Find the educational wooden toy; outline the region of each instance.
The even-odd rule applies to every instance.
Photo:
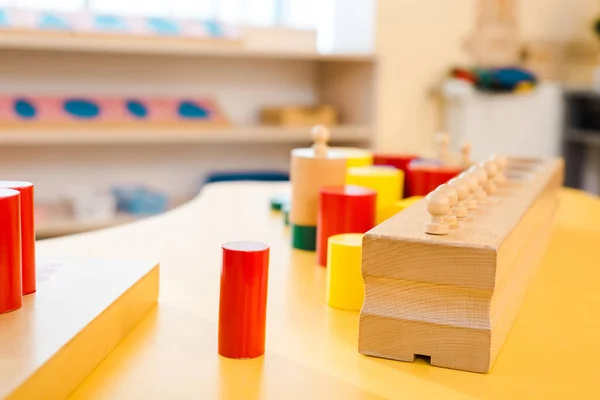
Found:
[[[349,168],[346,180],[347,184],[361,186],[373,189],[377,192],[376,209],[376,223],[381,223],[384,219],[384,209],[390,205],[396,203],[400,198],[401,189],[403,185],[403,173],[396,168],[387,166],[371,166],[369,167],[359,167]]]
[[[21,231],[20,194],[18,191],[10,189],[0,189],[0,303],[0,314],[6,313],[21,308],[23,300],[22,285],[21,257],[22,253],[21,248]]]
[[[375,226],[377,192],[373,189],[352,185],[325,187],[320,189],[317,232],[317,255],[318,265],[327,266],[327,258],[328,240],[330,236],[345,233],[364,233]]]
[[[36,289],[35,243],[34,210],[34,188],[33,184],[29,182],[11,181],[0,181],[0,189],[12,189],[20,192],[20,218],[21,250],[22,290],[24,295],[33,293]]]
[[[360,311],[364,300],[364,285],[361,274],[361,259],[363,234],[357,233],[350,233],[331,236],[328,240],[327,277],[327,304],[332,307],[352,311]]]
[[[319,124],[326,125],[337,125],[338,121],[337,111],[332,106],[326,105],[319,105],[317,106],[302,106],[266,107],[261,110],[260,115],[260,122],[267,125],[292,126],[311,126]]]
[[[22,308],[0,316],[0,395],[4,399],[62,399],[67,397],[128,334],[157,302],[159,283],[159,266],[153,263],[109,260],[43,260],[38,260],[38,285],[36,293],[25,297]]]
[[[57,126],[61,127],[78,126],[133,126],[142,124],[146,125],[189,124],[195,126],[199,124],[220,125],[227,125],[226,119],[214,101],[210,99],[186,98],[150,98],[133,96],[129,97],[104,97],[83,95],[78,96],[1,95],[0,100],[0,127],[30,127],[41,126],[48,127]]]
[[[292,241],[292,246],[297,249],[312,251],[316,250],[316,237],[318,210],[319,191],[322,187],[344,185],[346,180],[347,160],[342,152],[331,151],[327,144],[329,137],[329,131],[323,126],[315,126],[312,131],[314,143],[313,148],[303,148],[291,150],[291,159],[290,177],[292,193],[291,197],[290,222]]]
[[[548,241],[557,204],[557,194],[562,183],[564,166],[562,159],[532,159],[526,160],[492,157],[488,162],[449,183],[422,200],[367,232],[363,242],[362,272],[366,289],[366,295],[360,318],[359,349],[361,354],[412,362],[417,355],[430,356],[432,365],[482,373],[488,372],[496,359],[538,267]],[[462,201],[469,207],[465,217],[459,218],[453,228],[445,218],[455,214]],[[485,199],[471,196],[481,188],[488,188]],[[483,185],[479,176],[484,176]]]
[[[262,243],[248,241],[226,242],[222,247],[222,255],[221,278],[219,312],[218,353],[224,357],[236,359],[244,359],[255,358],[263,355],[265,350],[266,316],[268,277],[270,247]]]

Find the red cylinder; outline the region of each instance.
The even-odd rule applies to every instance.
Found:
[[[22,291],[21,250],[20,211],[20,195],[18,191],[10,189],[0,189],[0,302],[0,314],[19,309],[23,304]]]
[[[319,265],[327,266],[327,258],[328,240],[330,236],[345,233],[365,233],[376,225],[376,191],[364,187],[353,185],[322,187],[320,193],[317,227],[317,257]]]
[[[412,160],[418,159],[418,155],[402,154],[383,153],[379,153],[374,155],[373,160],[374,165],[386,165],[396,167],[404,172],[404,187],[400,189],[404,192],[399,194],[401,198],[408,197],[412,195],[409,191],[410,183],[410,177],[408,173],[408,166]]]
[[[441,166],[437,165],[418,162],[411,162],[408,167],[408,181],[409,182],[408,190],[411,196],[425,196],[436,189],[440,185],[445,183],[462,172],[462,168],[456,167]]]
[[[34,203],[34,185],[28,182],[12,181],[0,181],[0,188],[7,188],[16,190],[20,192],[21,226],[21,249],[22,275],[23,295],[31,294],[36,291],[36,274],[35,251]]]
[[[270,247],[260,242],[242,241],[225,243],[222,247],[222,261],[220,295],[218,347],[219,354],[224,357],[236,359],[246,359],[259,357],[264,354],[265,344],[268,275]]]

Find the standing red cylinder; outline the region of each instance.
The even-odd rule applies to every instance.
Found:
[[[445,183],[462,172],[462,168],[456,167],[434,165],[430,165],[426,163],[410,163],[408,169],[408,180],[409,184],[407,188],[411,196],[425,196],[436,189],[439,186]]]
[[[401,190],[400,197],[411,197],[410,188],[410,176],[408,172],[408,166],[412,160],[418,159],[418,155],[403,154],[381,153],[375,153],[373,159],[373,165],[385,165],[392,166],[403,171],[404,173],[404,186]]]
[[[21,308],[23,301],[22,290],[21,252],[20,209],[20,195],[18,191],[10,189],[0,189],[0,314],[12,311]]]
[[[34,185],[28,182],[14,181],[0,181],[0,188],[5,188],[17,190],[20,194],[21,244],[22,282],[24,295],[30,294],[36,292],[36,272],[35,249],[34,203]]]
[[[317,257],[319,265],[327,266],[327,258],[328,240],[330,236],[345,233],[365,233],[376,225],[376,202],[377,192],[371,189],[354,185],[323,187],[320,191],[317,232]]]
[[[255,358],[263,355],[265,350],[266,316],[268,277],[268,272],[270,249],[266,244],[249,241],[228,242],[222,246],[222,261],[220,295],[218,347],[219,354],[224,357],[236,359],[244,359]]]

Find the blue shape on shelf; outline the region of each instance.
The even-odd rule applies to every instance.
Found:
[[[65,30],[69,30],[71,28],[67,22],[58,16],[50,13],[42,14],[38,23],[38,27],[41,29]]]
[[[166,195],[155,190],[153,190],[143,186],[125,186],[113,188],[113,192],[117,200],[117,209],[121,212],[136,215],[151,215],[161,213],[167,211],[169,201]]]
[[[64,106],[65,111],[75,117],[85,119],[92,119],[98,117],[100,113],[100,108],[93,101],[81,99],[73,99],[65,101]]]
[[[191,101],[182,101],[179,106],[178,112],[180,117],[187,119],[204,119],[209,117],[209,111],[202,107]]]
[[[29,100],[25,99],[16,99],[14,103],[14,110],[17,115],[22,118],[27,119],[32,119],[36,117],[37,111],[35,107]]]
[[[7,14],[5,10],[0,9],[0,27],[4,27],[9,26],[9,23]]]
[[[163,35],[180,35],[180,30],[178,25],[176,22],[163,18],[152,17],[148,19],[148,23],[153,31],[158,34]]]
[[[141,102],[137,100],[128,100],[126,103],[126,107],[129,113],[135,117],[141,119],[147,117],[148,113],[148,111],[145,105]]]
[[[203,24],[205,29],[209,34],[209,36],[216,37],[220,37],[224,36],[224,33],[221,25],[217,22],[213,20],[205,20],[207,21],[203,21]]]
[[[121,17],[113,15],[104,15],[100,14],[95,16],[95,25],[97,29],[107,31],[124,31],[127,29],[126,25],[124,21]]]

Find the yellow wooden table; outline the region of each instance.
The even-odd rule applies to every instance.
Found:
[[[225,183],[208,186],[197,199],[168,214],[103,231],[39,242],[39,257],[94,257],[157,260],[161,262],[161,290],[159,304],[73,394],[74,399],[214,399],[362,399],[381,398],[404,399],[455,399],[470,398],[503,399],[598,398],[600,394],[600,292],[600,200],[580,192],[565,190],[561,194],[561,207],[548,254],[491,373],[484,375],[432,367],[421,361],[406,363],[366,357],[357,353],[358,313],[328,308],[325,303],[325,269],[317,266],[315,253],[290,250],[288,234],[280,215],[269,211],[269,197],[288,188],[285,184]],[[266,354],[259,359],[238,361],[220,358],[217,354],[217,326],[221,243],[246,239],[262,241],[271,245]]]

